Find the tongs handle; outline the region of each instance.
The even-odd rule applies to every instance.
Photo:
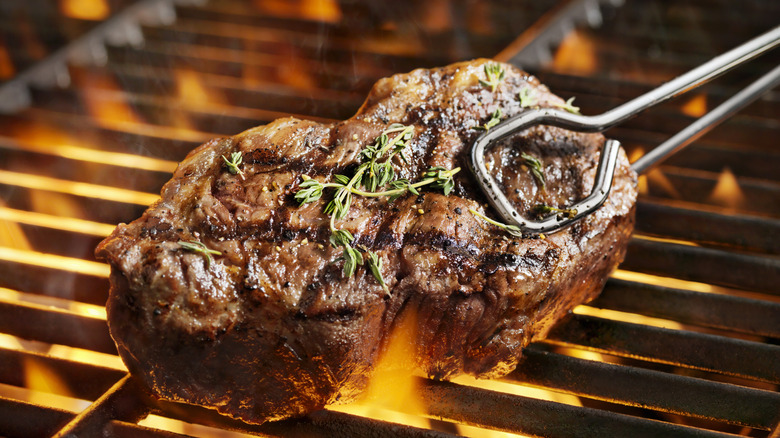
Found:
[[[539,124],[555,126],[581,132],[601,132],[626,120],[646,109],[691,90],[736,67],[776,47],[780,42],[780,25],[773,29],[642,95],[630,101],[599,115],[585,116],[548,108],[523,112],[502,122],[487,132],[478,137],[471,151],[471,169],[490,203],[507,223],[519,227],[522,231],[532,233],[555,232],[597,209],[607,198],[611,187],[619,143],[613,140],[607,140],[601,155],[597,177],[591,193],[586,199],[570,208],[576,212],[566,217],[560,215],[540,221],[534,221],[522,217],[511,204],[487,170],[484,157],[486,150],[495,142],[517,132]]]

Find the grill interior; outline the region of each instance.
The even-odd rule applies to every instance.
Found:
[[[100,435],[165,437],[186,436],[503,436],[504,432],[538,436],[780,436],[780,149],[780,94],[773,91],[641,179],[636,231],[625,261],[599,298],[559,323],[547,340],[531,345],[517,370],[499,382],[416,380],[427,414],[372,418],[349,408],[320,411],[302,419],[255,426],[232,420],[206,409],[152,400],[129,379],[105,327],[108,267],[94,260],[93,248],[118,223],[138,218],[189,149],[215,136],[230,135],[285,115],[328,121],[346,118],[355,112],[376,79],[395,73],[483,56],[513,59],[526,47],[535,48],[522,64],[559,96],[574,96],[584,115],[603,112],[776,25],[780,4],[758,0],[722,1],[626,0],[625,4],[590,2],[580,25],[558,28],[559,41],[551,48],[534,40],[566,5],[550,0],[528,2],[396,1],[388,5],[356,1],[97,1],[30,1],[0,4],[0,93],[7,107],[0,123],[0,436]],[[682,98],[658,107],[610,131],[634,160],[779,63],[779,53],[771,53]]]

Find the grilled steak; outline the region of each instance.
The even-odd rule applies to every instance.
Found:
[[[134,222],[120,225],[97,249],[97,255],[111,264],[111,290],[107,305],[110,331],[129,370],[159,397],[207,406],[253,423],[305,414],[333,402],[353,399],[366,385],[373,366],[401,315],[414,311],[417,365],[431,377],[445,379],[464,373],[485,377],[501,376],[514,369],[527,343],[544,337],[554,323],[574,307],[595,297],[623,256],[633,225],[636,177],[622,151],[610,197],[598,211],[562,232],[543,237],[513,237],[469,211],[492,216],[472,176],[465,171],[456,174],[450,194],[427,186],[393,200],[354,196],[348,213],[334,224],[355,236],[353,247],[378,256],[384,288],[365,262],[349,277],[343,271],[342,249],[328,243],[333,233],[325,206],[334,196],[329,188],[318,201],[300,205],[294,197],[308,176],[324,183],[352,173],[363,160],[360,153],[395,122],[413,128],[405,150],[392,159],[396,177],[418,182],[430,167],[467,168],[468,148],[492,118],[505,118],[534,106],[561,106],[565,103],[534,78],[510,65],[501,65],[505,74],[493,89],[484,59],[430,70],[422,69],[380,80],[356,116],[330,125],[287,117],[229,138],[215,139],[191,151],[162,190],[162,198]],[[520,211],[530,212],[538,203],[563,208],[589,195],[604,138],[597,134],[581,134],[550,127],[536,127],[506,140],[490,151],[487,165]],[[540,160],[544,183],[531,170],[528,155]],[[227,163],[237,151],[242,162],[231,169]]]

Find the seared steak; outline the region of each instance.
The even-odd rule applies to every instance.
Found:
[[[593,299],[623,257],[633,227],[636,177],[622,151],[610,197],[598,211],[568,229],[549,236],[514,237],[470,212],[493,215],[468,171],[456,173],[451,193],[427,186],[393,200],[355,196],[345,217],[335,221],[336,228],[350,231],[366,260],[372,252],[381,263],[379,278],[372,274],[367,259],[350,277],[343,272],[342,249],[328,243],[333,231],[325,206],[334,196],[327,188],[320,199],[300,206],[295,197],[308,177],[321,182],[334,182],[337,174],[352,175],[365,158],[360,153],[395,122],[413,128],[405,150],[391,160],[396,177],[418,182],[430,167],[467,168],[468,148],[493,117],[508,117],[531,107],[563,106],[564,100],[554,95],[535,78],[506,64],[502,78],[485,76],[498,66],[482,59],[431,70],[418,70],[380,80],[354,118],[330,125],[287,117],[229,138],[215,139],[191,151],[162,190],[162,198],[134,222],[120,225],[97,249],[97,255],[112,267],[108,315],[111,333],[129,370],[159,397],[207,406],[253,423],[304,414],[333,402],[353,399],[366,385],[373,366],[401,314],[416,312],[417,365],[431,377],[445,379],[464,373],[485,377],[501,376],[514,369],[527,343],[544,337],[554,323],[575,306]],[[589,195],[604,137],[539,126],[504,141],[489,153],[488,166],[519,210],[531,213],[540,204],[563,208]],[[528,156],[540,160],[543,181],[532,171]]]

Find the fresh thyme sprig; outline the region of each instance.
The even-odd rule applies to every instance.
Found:
[[[533,156],[522,151],[521,157],[529,168],[532,174],[537,181],[543,191],[546,187],[545,177],[543,171],[543,166],[540,160]]]
[[[486,80],[479,79],[480,84],[486,87],[490,87],[492,92],[496,92],[495,91],[498,85],[505,77],[505,72],[504,67],[497,63],[486,63],[483,68],[486,78]]]
[[[219,255],[223,254],[219,251],[210,249],[203,243],[199,241],[191,240],[193,241],[178,241],[178,244],[183,248],[190,251],[202,254],[206,257],[206,269],[209,269],[210,265],[213,260],[212,255]]]
[[[469,211],[474,215],[489,223],[490,224],[500,228],[507,232],[509,234],[516,237],[522,237],[522,232],[519,227],[515,225],[505,224],[492,219],[473,209],[474,208],[469,208]]]
[[[384,186],[395,178],[395,173],[391,161],[395,154],[400,153],[400,157],[406,162],[403,152],[413,134],[413,127],[400,124],[393,124],[379,136],[374,144],[366,147],[360,154],[364,161],[369,163],[368,171],[364,174],[362,184],[370,191],[376,191],[377,188]],[[381,163],[377,162],[386,154],[388,154],[386,159]],[[396,134],[391,140],[388,134]]]
[[[536,91],[532,88],[528,86],[521,88],[518,96],[520,100],[520,104],[521,108],[527,108],[532,107],[537,105],[536,95]]]
[[[326,206],[325,212],[332,215],[337,219],[343,218],[349,209],[352,194],[365,197],[387,197],[391,202],[408,192],[419,196],[418,188],[428,185],[441,189],[446,196],[454,189],[454,176],[462,169],[458,167],[449,170],[439,166],[428,169],[423,175],[423,179],[413,184],[406,179],[398,179],[388,183],[385,190],[377,191],[366,191],[358,189],[352,183],[356,178],[349,179],[343,175],[335,175],[336,183],[323,183],[304,175],[304,182],[299,185],[302,189],[295,193],[295,198],[301,205],[317,201],[321,197],[323,189],[330,188],[339,188],[333,200]],[[344,194],[342,198],[338,198],[340,194]]]
[[[570,97],[564,104],[556,103],[551,104],[556,107],[560,108],[574,114],[581,114],[580,111],[580,107],[574,106],[573,103],[575,97]]]
[[[382,261],[376,253],[371,251],[366,251],[366,256],[365,260],[368,267],[374,277],[381,286],[388,292],[388,288],[383,278],[381,273],[382,265]]]
[[[473,127],[472,129],[479,130],[489,131],[489,129],[497,125],[500,121],[502,114],[501,109],[497,108],[492,114],[490,120],[483,125]]]
[[[577,209],[563,209],[555,207],[550,206],[545,204],[537,204],[532,209],[535,214],[539,217],[543,217],[552,213],[556,213],[561,215],[567,218],[571,218],[577,215]]]
[[[454,189],[454,176],[461,168],[449,170],[442,167],[433,167],[424,173],[421,181],[413,184],[405,179],[395,180],[395,173],[390,160],[398,153],[403,159],[403,151],[412,137],[413,127],[397,124],[393,124],[378,137],[375,143],[364,148],[360,155],[363,160],[351,177],[335,174],[333,182],[323,183],[303,174],[299,190],[293,195],[300,205],[318,201],[326,188],[335,188],[336,192],[323,211],[330,216],[330,225],[331,235],[329,241],[334,248],[342,248],[342,257],[344,264],[342,271],[345,277],[353,276],[357,266],[365,263],[376,279],[387,292],[386,282],[381,276],[381,260],[377,254],[366,249],[360,250],[352,246],[355,238],[348,230],[336,228],[336,221],[345,218],[350,208],[353,195],[368,197],[388,197],[391,202],[406,193],[419,194],[418,188],[427,185],[441,189],[446,196]]]
[[[228,170],[231,174],[236,174],[240,175],[243,180],[244,176],[244,172],[238,167],[243,162],[243,157],[241,152],[233,152],[229,159],[222,154],[222,157]]]

